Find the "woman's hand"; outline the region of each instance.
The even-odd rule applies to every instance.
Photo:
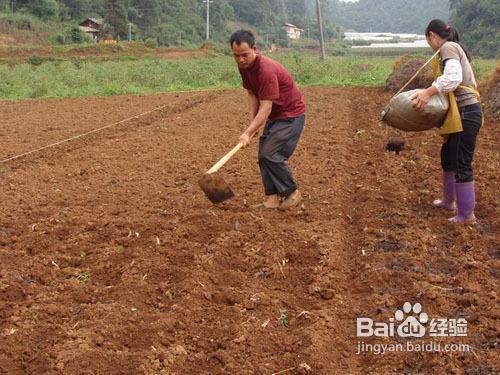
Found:
[[[423,90],[422,90],[414,95],[412,98],[413,105],[416,110],[418,111],[422,111],[427,104],[428,104],[432,97],[433,96],[438,93],[438,90],[433,86],[432,86],[427,89]]]
[[[414,95],[412,98],[413,106],[417,111],[422,111],[426,105],[427,105],[431,98],[431,95],[427,94],[427,90],[422,90]]]

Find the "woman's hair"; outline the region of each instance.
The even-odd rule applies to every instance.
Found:
[[[438,19],[433,19],[426,28],[425,35],[429,36],[431,31],[435,33],[447,41],[451,41],[459,44],[464,51],[469,61],[473,60],[467,48],[460,42],[459,35],[456,29],[443,21]]]

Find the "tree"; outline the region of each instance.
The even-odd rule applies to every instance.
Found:
[[[106,0],[106,11],[105,20],[109,27],[110,31],[114,37],[121,39],[126,39],[128,34],[127,21],[127,13],[124,5],[123,0]]]
[[[81,44],[81,43],[89,41],[89,38],[76,26],[72,26],[69,31],[68,33],[69,39],[72,43]]]
[[[302,28],[305,28],[307,23],[306,19],[307,13],[306,6],[306,2],[303,0],[288,0],[287,2],[288,16],[289,22]]]
[[[32,2],[31,11],[34,15],[40,18],[45,19],[53,19],[58,17],[59,13],[59,4],[54,0],[36,0]]]
[[[40,18],[45,20],[57,18],[59,14],[59,3],[55,0],[16,0],[13,4],[14,10],[19,11],[27,12]]]
[[[228,40],[228,32],[227,25],[228,21],[233,20],[235,16],[233,8],[229,4],[226,0],[216,0],[211,3],[210,8],[210,31],[211,39],[215,40],[224,41]],[[206,9],[203,13],[203,17],[206,17]]]
[[[240,20],[246,23],[259,26],[264,25],[270,22],[271,14],[271,9],[270,5],[266,0],[265,2],[257,0],[230,0],[230,4],[233,8],[236,15]]]
[[[361,0],[358,2],[342,2],[338,0],[328,0],[330,12],[325,11],[326,18],[332,20],[338,25],[361,32],[384,32],[407,33],[422,33],[430,20],[437,18],[448,20],[449,16],[449,0]]]
[[[159,40],[161,44],[166,44],[162,41],[169,41],[167,45],[178,45],[181,38],[184,42],[199,43],[203,40],[205,31],[205,22],[203,18],[203,3],[199,0],[185,0],[181,1],[175,0],[160,0],[161,12],[161,25],[158,30],[160,36]]]
[[[158,0],[133,0],[131,3],[131,7],[128,8],[129,21],[133,22],[141,30],[145,36],[154,36],[158,29],[161,23],[161,9],[160,4]]]
[[[60,6],[61,10],[64,10],[64,14],[67,18],[72,19],[78,19],[88,17],[91,15],[88,13],[93,13],[92,10],[94,7],[90,0],[60,0]]]
[[[500,0],[459,0],[452,3],[452,17],[451,22],[454,27],[459,31],[461,39],[465,45],[469,47],[472,53],[489,58],[496,58],[499,56],[500,44]]]

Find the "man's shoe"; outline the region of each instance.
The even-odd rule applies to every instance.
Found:
[[[301,194],[299,190],[296,190],[283,200],[279,207],[280,210],[284,210],[289,209],[295,207],[301,202],[302,198]]]
[[[275,209],[279,208],[280,204],[279,196],[277,195],[270,195],[269,197],[268,195],[266,201],[262,202],[251,207],[257,209],[265,208],[266,209]]]

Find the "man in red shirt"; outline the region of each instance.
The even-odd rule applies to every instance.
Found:
[[[248,93],[249,116],[250,124],[240,137],[240,141],[245,147],[249,144],[252,137],[265,125],[264,130],[259,141],[259,152],[258,157],[261,174],[266,196],[266,200],[260,206],[267,208],[280,208],[284,209],[296,206],[301,200],[301,196],[287,161],[294,152],[302,132],[305,122],[305,105],[301,94],[290,73],[279,63],[256,52],[255,38],[250,31],[241,30],[234,33],[230,40],[232,51],[240,72],[244,87]]]

